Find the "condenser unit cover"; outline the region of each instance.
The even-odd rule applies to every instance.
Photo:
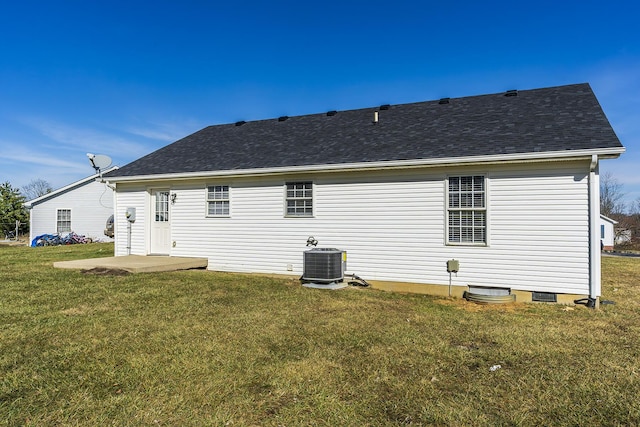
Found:
[[[306,281],[321,282],[329,282],[342,281],[344,272],[343,259],[344,251],[333,248],[315,248],[304,252],[303,266],[304,270],[302,280]]]

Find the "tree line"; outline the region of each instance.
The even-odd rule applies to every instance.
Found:
[[[35,179],[28,184],[21,188],[15,188],[8,182],[0,183],[0,227],[2,231],[0,238],[11,235],[17,228],[19,234],[27,232],[29,224],[29,215],[28,211],[24,206],[25,202],[49,193],[53,190],[47,181],[40,179]]]

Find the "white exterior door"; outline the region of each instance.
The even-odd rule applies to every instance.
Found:
[[[150,253],[156,255],[169,255],[170,251],[171,241],[170,206],[169,200],[170,191],[165,189],[156,189],[151,191],[151,206],[152,204],[150,224],[151,222],[150,243]]]

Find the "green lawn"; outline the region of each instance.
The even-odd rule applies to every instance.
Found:
[[[18,426],[105,426],[259,426],[528,425],[640,425],[640,259],[603,258],[603,298],[617,302],[597,310],[538,304],[514,304],[503,306],[480,306],[460,300],[389,293],[359,288],[330,291],[302,288],[296,280],[196,271],[114,276],[88,274],[52,268],[52,261],[109,256],[114,249],[109,243],[56,247],[0,247],[0,425]]]

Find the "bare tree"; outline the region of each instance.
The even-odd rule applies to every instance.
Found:
[[[629,227],[631,235],[631,240],[636,250],[639,248],[640,244],[640,197],[638,197],[632,204],[629,210]]]
[[[20,193],[24,196],[26,200],[31,200],[49,193],[53,190],[48,182],[42,179],[34,179],[29,183],[21,188]]]
[[[626,194],[622,192],[622,184],[618,182],[616,178],[609,172],[606,172],[600,176],[600,210],[601,214],[610,217],[623,214],[626,207],[622,197]]]
[[[637,216],[640,220],[640,197],[638,197],[632,204],[629,210],[629,214],[633,216]]]
[[[614,241],[617,249],[628,250],[636,250],[640,249],[640,197],[628,204],[628,208],[626,213],[615,213],[611,215],[611,218],[615,219],[617,222],[614,229]]]

